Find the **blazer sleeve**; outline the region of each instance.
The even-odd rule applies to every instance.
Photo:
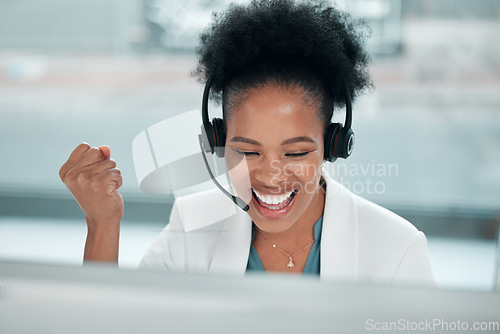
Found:
[[[435,287],[435,281],[432,273],[428,248],[426,237],[423,232],[419,231],[406,250],[398,265],[392,280],[392,284],[405,285],[412,285],[428,287]]]

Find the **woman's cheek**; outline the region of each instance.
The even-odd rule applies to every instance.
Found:
[[[248,163],[246,158],[239,155],[235,153],[230,150],[226,150],[226,164],[227,172],[231,182],[232,186],[235,191],[237,196],[241,198],[245,203],[249,203],[252,197],[251,188],[251,183],[249,167]]]
[[[310,160],[298,162],[293,164],[290,164],[287,173],[289,175],[293,175],[302,179],[313,179],[317,177],[321,170],[321,164],[315,159],[308,159]]]

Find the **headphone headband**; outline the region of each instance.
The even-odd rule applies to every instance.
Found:
[[[208,78],[204,89],[202,101],[202,117],[203,123],[205,126],[209,123],[208,110],[208,105],[209,95],[211,87],[213,80],[213,74],[210,74]]]

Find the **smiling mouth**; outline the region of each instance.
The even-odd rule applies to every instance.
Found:
[[[290,203],[297,193],[297,189],[284,194],[278,195],[268,195],[262,194],[252,188],[252,192],[253,196],[257,201],[260,205],[270,210],[279,210],[285,207]]]

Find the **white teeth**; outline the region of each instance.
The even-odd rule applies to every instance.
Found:
[[[284,202],[289,199],[289,198],[293,192],[292,190],[288,193],[277,196],[267,195],[261,194],[254,190],[254,192],[259,199],[260,200],[265,203],[271,205],[275,205],[280,204]]]

